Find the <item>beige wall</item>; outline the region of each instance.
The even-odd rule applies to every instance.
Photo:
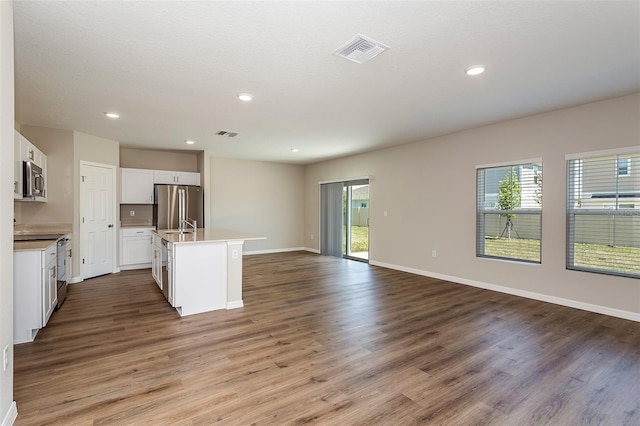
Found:
[[[13,190],[10,185],[13,181],[14,139],[14,68],[13,45],[13,2],[3,0],[0,4],[0,307],[0,363],[2,359],[2,351],[6,346],[9,351],[9,362],[6,370],[0,368],[0,423],[12,424],[15,414],[15,406],[13,400],[13,250],[13,238]]]
[[[175,151],[153,150],[146,150],[130,148],[120,148],[120,167],[127,168],[133,168],[163,170],[191,172],[199,172],[198,163],[199,151]]]
[[[83,132],[73,131],[74,145],[74,174],[77,178],[74,181],[74,190],[73,235],[74,235],[72,248],[74,253],[80,254],[79,241],[80,229],[79,216],[79,197],[80,193],[79,184],[79,171],[80,161],[84,161],[115,166],[117,175],[117,169],[119,166],[119,142],[82,133]],[[75,256],[73,263],[73,276],[72,280],[76,281],[80,276],[79,256]],[[115,194],[114,202],[117,202],[119,195]],[[117,248],[117,237],[114,241]],[[120,209],[115,209],[118,213]],[[115,261],[117,265],[117,255]],[[116,222],[120,219],[115,218]]]
[[[254,241],[246,241],[244,248],[245,252],[266,250],[303,248],[304,194],[304,166],[210,157],[210,214],[212,223],[207,226],[237,230],[266,236],[268,240]]]
[[[25,125],[21,125],[21,134],[47,155],[47,203],[31,202],[16,202],[16,222],[29,224],[50,223],[58,223],[71,224],[73,220],[73,192],[74,172],[73,168],[74,142],[73,131],[47,128]]]
[[[566,177],[565,154],[635,146],[640,139],[640,94],[592,103],[470,130],[421,142],[307,166],[305,174],[305,246],[319,249],[317,236],[319,227],[319,181],[371,175],[370,212],[370,261],[429,274],[454,278],[461,282],[476,282],[505,287],[521,293],[530,292],[640,314],[640,281],[635,279],[565,270],[565,239]],[[536,265],[477,258],[475,254],[475,165],[525,160],[543,157],[544,179],[542,229],[542,265]],[[431,251],[436,250],[437,258],[431,256]]]

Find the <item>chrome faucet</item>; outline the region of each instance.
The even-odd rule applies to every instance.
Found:
[[[191,219],[191,221],[188,219],[183,219],[181,222],[179,227],[180,231],[181,232],[185,232],[185,225],[193,227],[192,228],[194,233],[196,232],[197,226],[197,221],[193,219]]]

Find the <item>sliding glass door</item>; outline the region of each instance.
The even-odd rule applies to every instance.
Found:
[[[369,183],[368,179],[341,182],[321,183],[321,213],[320,217],[321,227],[321,254],[340,257],[369,262]]]
[[[356,181],[344,182],[342,202],[343,216],[343,257],[363,261],[368,261],[369,257],[369,187],[368,180]]]

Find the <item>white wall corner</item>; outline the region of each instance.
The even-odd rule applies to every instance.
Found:
[[[305,251],[317,254],[320,254],[320,250],[318,249],[306,247],[304,249]]]

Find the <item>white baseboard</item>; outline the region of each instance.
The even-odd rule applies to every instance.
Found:
[[[262,254],[279,253],[286,252],[299,251],[303,251],[306,249],[302,247],[293,247],[291,248],[270,249],[266,250],[248,251],[243,252],[243,255],[253,255]]]
[[[383,267],[438,279],[485,289],[541,301],[583,310],[602,314],[629,320],[633,321],[640,322],[640,313],[632,312],[604,306],[592,304],[564,298],[507,287],[458,277],[441,274],[403,266],[374,261],[369,261],[370,265]]]
[[[79,283],[83,281],[83,278],[81,277],[73,277],[69,280],[68,284],[72,284]]]
[[[9,426],[13,425],[16,419],[18,414],[17,409],[17,405],[15,401],[13,401],[8,410],[2,422],[2,426]]]
[[[128,270],[147,269],[151,268],[151,263],[143,263],[141,264],[136,264],[120,265],[120,269],[121,271]]]
[[[226,307],[227,310],[241,308],[245,305],[243,305],[243,300],[239,300],[235,301],[227,302]]]
[[[317,249],[305,247],[304,250],[310,252],[318,254],[322,254],[321,253],[319,249]]]

